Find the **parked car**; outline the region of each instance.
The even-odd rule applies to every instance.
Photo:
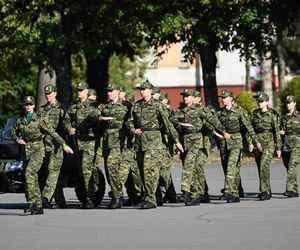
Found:
[[[25,171],[21,157],[21,146],[16,143],[12,138],[11,133],[12,129],[18,118],[19,117],[11,117],[6,121],[4,129],[0,131],[0,192],[5,193],[9,192],[12,193],[20,193],[25,192],[25,177],[24,173]],[[64,187],[71,187],[75,188],[75,192],[80,202],[83,202],[82,186],[80,186],[79,175],[78,157],[76,153],[73,155],[64,154],[64,158],[61,170],[61,177]],[[96,167],[95,172],[98,176],[98,182],[97,184],[98,188],[93,201],[96,206],[100,204],[105,193],[105,178],[103,173],[99,167]],[[47,175],[47,168],[43,165],[39,173],[39,179],[42,187]]]

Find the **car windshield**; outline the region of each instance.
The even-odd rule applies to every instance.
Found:
[[[11,136],[12,129],[16,122],[18,118],[19,117],[15,116],[10,118],[9,118],[6,123],[3,131],[2,132],[2,139],[5,140],[11,140],[12,138],[12,134]]]

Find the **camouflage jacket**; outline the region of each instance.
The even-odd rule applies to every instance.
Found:
[[[242,148],[243,147],[243,143],[242,132],[244,135],[247,131],[250,137],[254,142],[256,144],[259,142],[251,124],[247,118],[245,113],[242,108],[237,106],[234,106],[229,110],[224,107],[220,109],[217,113],[217,115],[221,123],[225,128],[227,133],[231,134],[231,138],[225,141],[226,145],[225,145],[227,149],[230,149],[236,147]]]
[[[260,143],[261,143],[262,147],[265,148],[273,148],[280,149],[281,147],[281,140],[279,132],[278,116],[276,116],[272,110],[269,110],[265,112],[261,112],[260,108],[256,110],[254,110],[250,118],[251,123]]]
[[[39,115],[46,121],[47,125],[51,126],[63,139],[65,132],[65,131],[63,127],[63,121],[65,118],[65,113],[66,113],[61,103],[57,101],[52,105],[46,104],[41,106],[39,110]],[[60,146],[50,135],[46,133],[44,139],[44,141],[46,152],[50,152],[55,150],[56,149]]]
[[[129,110],[127,106],[123,104],[123,102],[119,100],[116,103],[110,102],[107,104],[100,107],[101,115],[101,116],[106,117],[111,117],[115,118],[114,120],[104,121],[103,122],[107,123],[107,125],[104,134],[103,141],[103,145],[104,149],[119,148],[123,149],[125,147],[126,129],[125,124],[129,116]]]
[[[292,115],[284,114],[281,118],[280,129],[284,130],[285,131],[285,135],[283,137],[283,151],[291,151],[295,148],[299,148],[300,146],[300,115],[299,111],[295,111]]]
[[[34,155],[39,155],[44,158],[45,153],[43,141],[43,137],[45,136],[45,133],[49,134],[58,144],[64,146],[66,145],[64,141],[55,131],[52,127],[47,124],[47,122],[35,113],[34,113],[29,123],[27,123],[24,117],[19,118],[12,130],[12,136],[15,140],[22,139],[26,142],[22,156],[26,160],[30,159]]]
[[[139,100],[133,105],[130,118],[128,121],[127,125],[132,134],[134,134],[135,129],[139,128],[143,131],[141,135],[135,135],[134,147],[136,151],[144,151],[150,149],[156,149],[165,148],[166,146],[164,142],[165,137],[163,136],[166,134],[176,143],[179,141],[174,133],[175,130],[173,126],[170,122],[165,112],[162,107],[161,103],[151,100],[147,102],[143,100]]]
[[[194,146],[202,148],[204,147],[203,141],[203,137],[202,133],[204,124],[208,123],[221,133],[224,133],[225,131],[224,127],[220,123],[217,118],[210,113],[206,112],[202,106],[193,104],[188,109],[187,107],[176,110],[171,120],[175,126],[179,133],[181,141],[184,145],[185,150],[187,150]],[[181,126],[180,123],[188,123],[193,125],[192,128]]]
[[[76,128],[76,135],[78,143],[78,148],[81,149],[86,145],[84,142],[95,141],[95,137],[94,130],[99,122],[100,112],[88,99],[83,102],[78,102],[71,105],[66,114],[66,118],[64,121],[64,125],[66,129],[72,128]]]

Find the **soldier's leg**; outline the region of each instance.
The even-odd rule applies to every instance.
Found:
[[[186,154],[183,167],[182,168],[181,188],[182,192],[185,192],[190,193],[191,189],[191,186],[193,178],[194,171],[196,163],[196,161],[199,151],[199,149],[195,147],[196,148],[191,148],[190,150],[186,152]]]
[[[286,191],[288,191],[298,194],[297,174],[297,167],[300,161],[300,150],[296,149],[294,149],[290,154],[289,160],[288,164],[287,177]]]
[[[263,193],[267,193],[269,197],[270,195],[270,189],[271,191],[270,182],[270,166],[273,156],[273,150],[271,150],[265,149],[261,155],[260,162],[260,172],[259,170],[260,178],[260,192]],[[269,198],[268,196],[267,198]]]
[[[203,198],[205,190],[205,179],[203,166],[205,155],[203,149],[199,149],[199,152],[196,158],[195,164],[195,168],[194,170],[192,183],[191,188],[191,197],[194,198],[199,198],[201,195],[201,198]]]
[[[42,193],[42,197],[44,197],[48,199],[50,202],[55,191],[59,175],[62,164],[63,158],[63,153],[62,149],[58,149],[57,152],[55,152],[50,155],[48,167],[48,175],[46,180],[46,184],[44,188]]]
[[[89,199],[92,200],[94,199],[94,191],[91,187],[92,185],[91,181],[93,181],[92,178],[93,171],[94,167],[94,153],[87,149],[82,151],[82,174],[84,182],[85,191]]]
[[[26,165],[25,175],[27,190],[27,200],[31,205],[35,205],[37,208],[41,208],[42,204],[41,193],[38,178],[38,172],[41,167],[43,159],[38,156],[36,157],[32,157],[28,162],[27,167]]]

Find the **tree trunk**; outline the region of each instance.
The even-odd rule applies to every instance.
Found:
[[[216,73],[217,59],[216,55],[217,49],[216,45],[213,43],[210,44],[205,46],[199,46],[199,54],[200,54],[203,78],[204,88],[205,100],[205,104],[206,106],[210,105],[211,106],[217,111],[219,107],[218,96],[217,86],[216,79]]]
[[[250,64],[249,60],[244,61],[246,62],[246,69],[245,67],[246,73],[246,89],[247,91],[251,91],[252,90],[251,85],[250,70]]]
[[[87,82],[89,85],[89,87],[95,89],[97,92],[97,97],[98,101],[102,102],[102,103],[107,101],[107,96],[105,88],[107,87],[109,79],[108,68],[109,70],[109,63],[110,53],[107,53],[101,57],[93,58],[87,58],[87,69],[86,73],[87,77]]]
[[[272,65],[271,54],[269,51],[262,60],[262,65],[261,63],[262,71],[262,85],[264,93],[266,93],[269,97],[269,105],[272,109],[273,105],[273,96],[272,77]]]
[[[45,103],[46,103],[46,101],[45,97],[44,90],[45,85],[51,84],[55,86],[56,86],[56,78],[55,71],[49,67],[42,67],[39,69],[39,73],[37,87],[37,103],[36,108],[38,112],[39,107]]]
[[[286,68],[286,64],[284,58],[284,49],[282,45],[282,35],[278,35],[277,38],[277,43],[276,45],[278,57],[279,79],[280,87],[282,90],[285,86],[285,78],[286,74],[285,72]]]
[[[50,64],[53,69],[54,69],[56,77],[57,94],[57,98],[66,108],[69,107],[72,102],[73,98],[72,92],[71,81],[72,68],[71,63],[71,53],[66,50],[62,50],[58,48],[51,48],[50,51]]]

